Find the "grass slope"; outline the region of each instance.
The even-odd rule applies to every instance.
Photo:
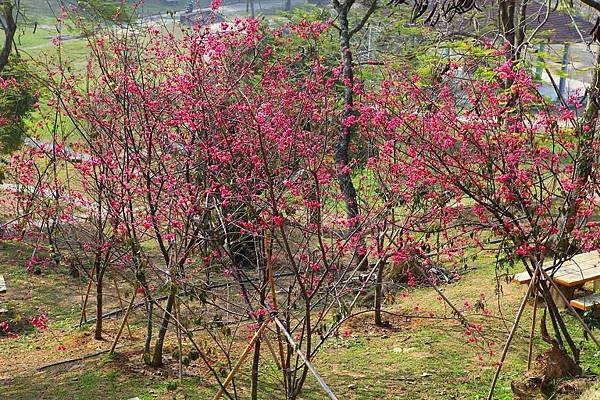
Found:
[[[106,341],[94,341],[90,325],[78,330],[71,327],[78,321],[82,283],[60,272],[39,277],[26,275],[19,263],[23,261],[17,246],[4,245],[0,252],[0,271],[7,279],[10,291],[0,301],[8,305],[12,316],[18,315],[25,320],[41,310],[48,312],[51,328],[44,332],[26,331],[17,339],[0,339],[0,382],[2,386],[2,398],[20,399],[121,399],[137,396],[143,399],[207,399],[215,392],[214,382],[204,367],[195,361],[186,368],[182,383],[177,380],[177,363],[170,355],[177,347],[172,335],[167,346],[165,369],[156,370],[145,367],[140,358],[143,330],[142,315],[138,310],[132,318],[132,339],[125,335],[121,341],[118,355],[114,357],[103,356],[37,371],[40,367],[52,362],[72,358],[109,348],[119,323],[116,319],[106,320]],[[480,348],[467,342],[461,326],[456,321],[389,317],[393,328],[383,329],[372,326],[370,315],[364,315],[348,322],[340,329],[340,336],[329,341],[315,361],[316,367],[340,399],[480,399],[485,395],[493,373],[492,362],[496,360],[521,296],[520,288],[507,284],[503,285],[500,309],[496,304],[493,266],[483,265],[470,271],[457,283],[444,287],[445,294],[460,306],[466,300],[472,303],[484,293],[495,316],[485,318],[487,340],[495,341],[493,357],[484,357],[483,365],[478,359]],[[496,392],[496,399],[511,399],[510,382],[524,371],[526,365],[528,332],[531,315],[530,306],[525,313],[522,328],[518,330]],[[432,289],[420,288],[412,291],[408,298],[388,307],[388,311],[413,314],[416,306],[443,316],[450,314]],[[265,350],[261,371],[264,381],[260,389],[261,398],[282,398],[279,375]],[[583,349],[583,367],[590,373],[600,373],[600,355],[591,342],[585,342],[574,318],[566,317]],[[309,376],[302,398],[306,400],[324,399],[324,395],[313,378]],[[237,388],[241,394],[247,394],[249,370],[247,364],[241,373]],[[113,287],[109,287],[107,310],[118,305]],[[232,349],[233,359],[243,350],[244,333],[240,332],[239,344]],[[546,346],[537,340],[534,345],[537,354]],[[226,375],[228,368],[224,365],[222,373]]]

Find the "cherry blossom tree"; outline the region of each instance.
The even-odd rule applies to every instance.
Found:
[[[442,80],[428,80],[424,76],[391,70],[379,89],[362,108],[357,126],[364,126],[364,137],[378,140],[381,147],[379,162],[388,164],[402,183],[421,188],[424,197],[439,198],[438,209],[442,213],[441,224],[482,248],[492,240],[500,240],[501,263],[512,265],[520,261],[532,277],[532,292],[543,296],[554,333],[552,338],[546,335],[546,317],[542,318],[542,336],[563,352],[567,348],[577,364],[579,351],[557,307],[553,293],[556,289],[549,278],[575,253],[599,248],[600,235],[595,222],[590,219],[596,209],[597,171],[588,161],[598,157],[598,145],[589,139],[595,127],[588,125],[580,126],[573,109],[581,106],[574,97],[562,107],[551,106],[540,96],[530,74],[504,60],[500,51],[489,49],[484,58],[468,56],[458,61],[450,59],[448,71]],[[581,147],[585,147],[586,163],[581,165]],[[587,168],[586,179],[581,179],[580,169]],[[514,322],[517,327],[525,301]],[[562,223],[567,208],[568,226]],[[504,83],[508,78],[513,82],[508,89]],[[511,339],[511,333],[502,356],[502,361]],[[468,216],[466,221],[459,220],[466,212]],[[578,205],[569,209],[569,204]]]
[[[345,215],[344,195],[340,195],[336,178],[335,143],[341,124],[335,87],[341,78],[339,67],[326,65],[318,51],[321,32],[329,27],[326,23],[303,23],[270,31],[252,19],[221,24],[217,32],[200,27],[185,32],[182,39],[153,27],[142,33],[118,33],[90,38],[91,57],[84,75],[86,86],[81,88],[82,77],[61,65],[49,70],[55,95],[50,105],[65,124],[47,124],[54,140],[48,148],[30,150],[31,170],[15,171],[16,179],[29,180],[41,161],[55,172],[44,175],[41,186],[52,193],[52,207],[39,198],[33,220],[72,222],[78,216],[87,237],[77,239],[77,246],[65,246],[66,230],[57,229],[53,237],[61,253],[78,260],[97,288],[97,320],[101,320],[102,277],[108,272],[119,275],[145,296],[147,326],[144,361],[160,367],[170,325],[196,343],[178,310],[180,305],[198,310],[197,318],[213,318],[224,313],[237,324],[250,323],[244,330],[257,337],[253,340],[252,397],[257,398],[260,358],[271,357],[281,372],[281,381],[287,398],[297,398],[309,373],[319,376],[311,363],[325,339],[335,333],[356,294],[354,286],[360,236],[344,234],[351,222]],[[209,335],[233,372],[232,333],[215,334],[214,325]],[[215,355],[193,344],[225,394],[235,397],[213,366]],[[384,216],[376,201],[360,221],[360,229],[366,232]],[[223,283],[240,288],[234,299],[223,298],[216,289]],[[297,38],[304,40],[306,52],[293,51]],[[96,338],[101,338],[102,323],[97,321]],[[48,237],[41,229],[37,235]]]

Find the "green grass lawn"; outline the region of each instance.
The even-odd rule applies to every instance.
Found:
[[[29,19],[41,21],[50,19],[55,15],[60,15],[61,9],[61,1],[57,0],[21,0],[21,10],[23,15]],[[186,8],[189,0],[179,0],[168,2],[164,0],[145,0],[141,1],[133,0],[127,0],[126,3],[131,7],[136,4],[140,4],[138,8],[142,15],[150,15],[159,13],[163,13],[168,10],[181,10]],[[65,3],[76,4],[78,1],[72,0],[63,2]],[[120,1],[112,1],[118,4]]]
[[[41,308],[48,312],[51,324],[47,332],[26,331],[17,339],[0,339],[0,378],[6,398],[25,399],[124,399],[137,396],[141,399],[210,399],[215,392],[214,382],[201,363],[193,363],[186,369],[182,382],[177,379],[177,364],[170,354],[176,347],[174,337],[170,337],[166,353],[166,367],[160,371],[144,367],[140,357],[143,334],[142,315],[138,312],[132,318],[133,340],[126,335],[121,340],[118,355],[114,357],[101,356],[40,371],[35,369],[49,363],[109,348],[119,321],[113,318],[106,321],[106,341],[97,342],[93,338],[91,327],[73,328],[79,317],[81,283],[62,272],[53,272],[48,275],[30,277],[15,260],[19,246],[4,246],[0,251],[0,271],[6,278],[9,286],[8,305],[12,312],[28,318]],[[521,296],[521,288],[504,283],[499,309],[495,295],[494,268],[484,259],[477,268],[468,271],[459,282],[443,287],[444,294],[459,306],[466,300],[472,303],[483,293],[494,317],[470,316],[473,322],[484,322],[486,339],[494,342],[494,357],[484,357],[483,366],[477,355],[482,351],[476,345],[468,344],[459,323],[453,320],[408,319],[391,317],[392,329],[375,328],[367,314],[348,322],[340,329],[341,335],[329,341],[315,359],[316,368],[340,399],[482,399],[486,394],[494,371],[491,365],[498,357]],[[495,399],[511,399],[510,381],[522,375],[526,365],[528,336],[532,308],[528,307],[514,341],[497,387]],[[441,315],[450,315],[431,288],[416,288],[408,298],[387,306],[389,311],[412,314],[416,303],[422,309]],[[582,367],[590,374],[600,373],[600,354],[591,342],[585,342],[575,318],[567,316],[567,322],[573,330],[575,339],[582,347]],[[283,398],[278,374],[265,350],[262,368],[261,398]],[[324,399],[324,395],[314,379],[309,376],[301,399],[310,400]],[[236,385],[241,394],[248,394],[248,361]],[[547,345],[538,339],[534,341],[535,354],[539,354]],[[113,297],[106,309],[118,306]],[[239,353],[243,347],[242,343],[233,350]],[[61,343],[66,347],[65,351],[56,349]],[[108,293],[115,294],[109,286]]]

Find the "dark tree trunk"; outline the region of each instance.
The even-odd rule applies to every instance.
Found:
[[[376,277],[375,290],[375,298],[374,302],[375,316],[375,324],[378,326],[383,326],[384,324],[382,318],[382,312],[381,314],[383,295],[383,289],[382,285],[385,265],[386,263],[382,261],[379,266]]]
[[[101,266],[97,266],[96,271],[96,315],[95,332],[95,336],[94,336],[96,340],[102,340],[103,320],[103,278],[102,274],[99,270]]]
[[[526,29],[526,20],[527,16],[526,13],[528,2],[528,0],[521,0],[521,3],[519,9],[515,40],[515,49],[514,56],[515,54],[515,59],[519,59],[521,57],[522,47],[524,45]]]
[[[158,334],[157,341],[155,346],[153,355],[152,360],[150,365],[154,367],[158,367],[162,365],[162,357],[163,353],[164,341],[167,331],[173,307],[175,301],[176,291],[176,287],[171,282],[171,288],[168,296],[164,314],[161,323]]]
[[[342,122],[339,140],[335,152],[335,159],[338,168],[338,172],[337,176],[341,191],[345,199],[347,216],[350,219],[355,219],[359,214],[357,200],[356,190],[352,181],[350,173],[346,171],[350,161],[349,151],[349,147],[351,139],[351,128]],[[342,76],[344,87],[344,110],[342,114],[344,121],[355,114],[353,98],[354,94],[353,88],[354,84],[353,64],[353,56],[350,47],[350,38],[348,20],[348,8],[344,5],[339,12],[340,24],[340,47],[343,67]]]
[[[9,57],[12,50],[14,38],[17,29],[17,25],[13,14],[14,8],[14,4],[9,0],[2,0],[2,14],[4,25],[4,31],[5,37],[4,44],[0,53],[0,73],[8,63]]]
[[[359,211],[357,199],[357,193],[350,173],[348,169],[350,164],[350,148],[352,128],[344,123],[348,118],[354,116],[356,113],[354,106],[354,86],[353,57],[350,46],[351,34],[348,18],[349,10],[352,3],[346,3],[338,6],[336,10],[338,14],[340,27],[340,47],[342,62],[342,76],[344,88],[343,100],[344,108],[342,115],[340,134],[335,151],[334,158],[337,168],[337,178],[340,189],[345,201],[347,218],[350,222],[350,230],[352,234],[359,234]],[[359,261],[359,269],[365,270],[368,263],[361,249],[363,241],[360,239],[358,251],[356,255]]]
[[[143,353],[144,355],[144,359],[148,365],[150,358],[150,350],[152,338],[153,326],[153,303],[145,276],[145,274],[143,271],[139,271],[136,275],[138,281],[140,285],[144,291],[144,304],[147,318],[146,325],[146,334]]]
[[[516,35],[515,18],[516,0],[499,0],[499,11],[501,27],[501,32],[510,45],[510,57],[514,59],[515,51]]]
[[[105,266],[104,269],[101,261],[102,257],[101,253],[97,253],[95,257],[94,266],[96,286],[96,310],[95,337],[96,340],[102,340],[103,322],[103,278],[105,270]]]
[[[251,377],[251,400],[258,400],[258,380],[259,374],[260,352],[261,342],[260,338],[256,340],[254,349],[252,366]]]
[[[144,356],[149,357],[152,338],[152,334],[153,330],[152,328],[153,320],[152,316],[153,310],[153,304],[147,293],[144,299],[145,303],[145,307],[147,315],[146,336],[144,346]],[[147,291],[147,288],[144,289]]]

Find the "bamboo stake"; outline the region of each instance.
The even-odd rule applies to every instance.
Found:
[[[277,302],[276,291],[273,274],[272,267],[271,255],[270,246],[270,238],[268,234],[268,229],[265,232],[265,250],[267,254],[267,263],[268,277],[270,285],[272,302],[273,309],[277,312],[278,308]],[[282,369],[283,373],[284,393],[288,396],[288,387],[287,383],[288,371],[285,364],[285,355],[283,347],[283,342],[280,329],[278,325],[276,325],[276,331],[281,362],[280,368]]]
[[[254,335],[248,345],[245,349],[241,355],[239,359],[226,378],[221,387],[212,400],[219,400],[223,395],[225,390],[229,384],[235,376],[241,365],[245,360],[249,354],[255,343],[261,335],[264,330],[272,319],[270,318],[265,320]]]
[[[180,383],[183,379],[183,366],[182,359],[183,361],[182,341],[181,332],[180,328],[178,324],[176,324],[176,331],[178,343],[179,357],[178,364],[179,372],[178,370]],[[176,297],[176,301],[174,309],[175,313],[175,317],[179,322],[180,318],[180,302]]]
[[[122,309],[123,307],[123,302],[122,297],[120,293],[119,287],[117,283],[116,279],[113,275],[113,283],[115,287],[117,295],[119,301],[119,305]],[[129,338],[132,339],[132,335],[130,327],[128,323],[126,324],[128,330]],[[135,298],[135,293],[134,296]]]
[[[504,346],[499,363],[497,367],[488,393],[487,400],[493,400],[493,395],[498,378],[503,364],[509,349],[511,343],[519,323],[521,317],[526,305],[527,299],[533,287],[534,279],[531,279],[527,290],[522,300],[514,321],[513,325]],[[534,277],[538,273],[539,267],[537,265],[534,273]]]
[[[570,302],[551,277],[542,269],[540,270],[544,276],[550,283],[558,293],[566,305],[569,310],[579,321],[584,329],[597,346],[597,348],[600,348],[600,343],[595,336],[591,331],[587,324],[581,317],[577,311],[571,306]]]
[[[537,311],[537,303],[538,297],[534,290],[534,298],[533,309],[532,322],[530,330],[529,341],[528,357],[527,362],[527,370],[529,371],[531,367],[531,363],[533,350],[533,341],[535,330],[536,317]],[[534,281],[538,279],[538,274],[535,274],[533,278]],[[532,285],[535,287],[536,282]]]
[[[93,275],[95,271],[95,266],[94,266],[90,274],[90,278],[88,284],[84,301],[82,308],[82,312],[80,320],[79,326],[80,328],[87,319],[86,310],[86,309],[89,296],[91,290],[91,286],[93,281]]]
[[[134,301],[136,297],[136,291],[134,290],[132,297],[132,298],[126,311],[119,329],[111,347],[110,354],[113,354],[116,347],[118,341],[121,335],[128,318],[130,312],[133,306]]]
[[[292,337],[278,318],[274,317],[275,323],[279,326],[283,333],[286,337],[290,345],[294,348],[296,352],[300,357],[326,393],[330,400],[338,400],[334,393],[331,390],[313,366],[308,359],[302,352],[299,347],[294,341]]]

